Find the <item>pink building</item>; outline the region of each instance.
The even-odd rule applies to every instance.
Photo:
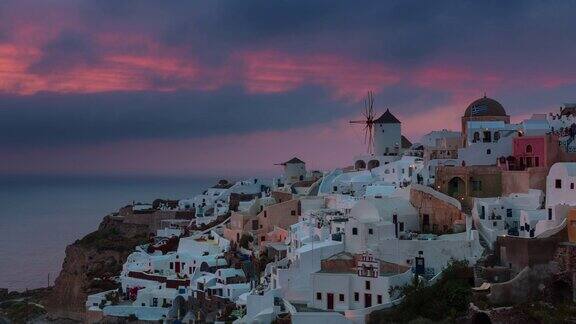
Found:
[[[532,167],[543,167],[548,168],[553,164],[558,161],[558,154],[559,150],[558,141],[558,136],[553,134],[544,134],[546,135],[532,136],[526,136],[518,137],[513,139],[513,155],[515,159],[515,167],[520,170]]]
[[[274,242],[278,242],[282,241],[286,238],[287,232],[284,232],[284,238],[280,229],[286,230],[289,226],[298,222],[298,218],[301,214],[301,205],[299,199],[292,199],[290,200],[281,202],[264,207],[263,210],[256,214],[251,214],[247,212],[232,212],[231,219],[224,230],[224,237],[232,242],[237,243],[245,233],[253,237],[256,244],[262,245],[269,241]]]

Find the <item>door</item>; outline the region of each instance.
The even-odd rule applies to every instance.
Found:
[[[363,307],[367,308],[372,306],[372,303],[371,294],[364,294],[364,302],[365,306]]]
[[[175,271],[176,273],[180,273],[180,264],[181,266],[180,262],[175,262]]]
[[[329,310],[333,310],[334,308],[334,294],[332,293],[327,293],[327,309]]]

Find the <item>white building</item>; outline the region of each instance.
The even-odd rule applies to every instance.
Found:
[[[402,195],[407,195],[407,190],[399,190],[398,195],[387,198],[381,198],[386,202],[373,204],[370,199],[362,200],[353,208],[345,230],[345,251],[355,253],[372,252],[374,256],[384,261],[411,267],[415,266],[415,260],[419,257],[423,261],[427,276],[432,276],[439,273],[448,264],[451,259],[466,260],[473,264],[481,257],[483,249],[480,244],[478,231],[472,229],[472,220],[470,216],[466,220],[466,232],[438,236],[430,234],[417,235],[411,231],[420,230],[417,210]],[[371,200],[379,201],[380,198]]]
[[[540,190],[530,189],[528,193],[514,193],[504,197],[475,198],[472,210],[472,215],[474,222],[480,233],[491,247],[499,235],[521,235],[521,216],[523,213],[535,215],[544,211],[542,208],[544,204],[544,193]],[[522,225],[522,232],[526,228]]]
[[[517,136],[519,126],[514,124],[508,124],[503,121],[469,121],[467,125],[468,128],[466,142],[466,147],[458,149],[458,158],[461,164],[463,163],[468,166],[475,165],[495,165],[497,158],[504,156],[505,157],[512,155],[513,149],[513,138]]]
[[[308,298],[310,294],[310,274],[320,270],[320,261],[330,256],[343,251],[344,247],[343,242],[337,241],[332,241],[331,239],[321,240],[315,234],[314,236],[292,241],[292,236],[291,239],[287,257],[277,262],[270,265],[268,272],[270,273],[270,285],[271,289],[280,289],[284,297],[291,301],[308,302]]]
[[[441,146],[441,143],[447,139],[453,138],[460,139],[461,137],[461,133],[457,131],[452,131],[444,129],[440,131],[432,131],[422,137],[421,144],[427,147],[437,147]]]
[[[409,184],[417,181],[417,174],[421,171],[424,166],[423,160],[421,158],[410,156],[404,156],[399,160],[395,161],[388,164],[382,165],[371,170],[372,174],[376,175],[381,180],[385,182],[400,186]]]
[[[546,197],[546,207],[551,208],[557,205],[563,205],[576,206],[576,162],[567,162],[565,163],[556,163],[550,168],[546,183],[547,196]],[[552,219],[556,216],[552,210]]]
[[[387,109],[378,119],[374,120],[374,156],[394,155],[398,155],[401,153],[402,143],[401,122]]]
[[[384,197],[382,198],[368,198],[360,201],[352,208],[349,220],[346,224],[345,235],[346,251],[353,253],[362,253],[366,251],[373,250],[384,241],[397,238],[404,235],[409,232],[419,230],[418,212],[405,197]]]
[[[374,306],[388,304],[400,296],[391,294],[391,288],[404,286],[412,280],[413,274],[410,267],[384,262],[367,253],[358,255],[343,252],[332,256],[322,261],[321,269],[310,276],[310,284],[312,292],[308,306],[319,309],[331,311],[342,311],[370,308]]]

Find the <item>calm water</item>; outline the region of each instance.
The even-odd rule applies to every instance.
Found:
[[[143,201],[150,202],[156,198],[167,198],[176,199],[190,197],[215,183],[216,179],[120,178],[97,178],[89,177],[79,178],[31,177],[0,177],[0,288],[8,288],[12,290],[21,290],[46,286],[49,273],[51,284],[59,272],[65,253],[65,247],[71,243],[96,229],[103,216],[133,201]]]

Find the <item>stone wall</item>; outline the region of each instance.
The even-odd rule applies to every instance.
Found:
[[[454,222],[465,219],[465,215],[460,209],[444,200],[438,198],[431,194],[421,190],[419,190],[414,186],[410,189],[410,203],[418,210],[419,214],[420,228],[424,230],[423,223],[423,215],[428,215],[430,224],[429,230],[431,230],[436,233],[444,233],[448,232],[454,228]],[[446,196],[446,198],[452,198],[447,196]]]
[[[436,171],[435,186],[441,192],[460,200],[464,208],[471,208],[473,205],[473,197],[481,198],[502,196],[502,170],[495,166],[459,166],[455,167],[449,166],[438,166]],[[455,192],[451,184],[452,179],[461,181],[461,187]],[[473,181],[480,181],[481,185],[479,190],[474,190]]]
[[[558,244],[567,240],[567,231],[564,229],[558,233],[550,237],[544,238],[525,238],[510,236],[498,236],[495,246],[495,253],[501,265],[511,268],[513,272],[518,272],[527,267],[532,267],[541,264],[546,264],[553,260]]]
[[[521,171],[502,171],[502,195],[507,196],[513,193],[527,193],[531,189],[538,189],[544,192],[546,191],[546,179],[549,169],[544,167],[540,168],[531,168]]]
[[[494,304],[515,304],[525,302],[542,293],[543,289],[545,288],[544,283],[548,281],[552,276],[554,269],[553,265],[541,264],[530,267],[526,267],[515,277],[509,281],[501,283],[495,283],[491,285],[490,292],[487,296],[489,301]]]

